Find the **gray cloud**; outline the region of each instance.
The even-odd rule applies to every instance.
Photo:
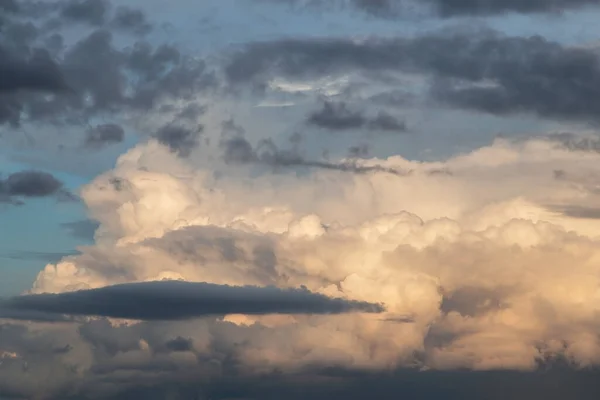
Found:
[[[183,157],[187,157],[195,147],[197,147],[199,143],[199,135],[203,132],[203,127],[199,126],[195,129],[190,129],[180,125],[172,124],[168,124],[159,129],[155,136],[160,143],[170,148],[174,152]]]
[[[386,132],[405,132],[407,129],[405,122],[398,119],[394,116],[382,111],[377,114],[377,116],[371,119],[367,123],[368,127],[373,130],[378,130]]]
[[[104,23],[110,4],[107,0],[70,0],[62,3],[61,12],[62,17],[74,21],[82,22],[94,25],[101,25]]]
[[[229,80],[234,84],[263,81],[276,75],[306,79],[356,71],[367,73],[400,72],[428,74],[435,79],[430,92],[433,99],[449,106],[476,110],[494,114],[501,114],[525,112],[558,119],[579,120],[597,120],[600,113],[600,63],[594,51],[580,48],[568,48],[540,37],[506,37],[491,30],[469,32],[440,32],[410,39],[396,38],[373,38],[359,42],[343,39],[292,39],[250,44],[234,55],[225,70]],[[343,121],[347,126],[360,124],[361,118],[347,112]],[[316,120],[334,126],[335,122],[327,121],[326,115],[316,114]]]
[[[124,129],[120,125],[112,123],[107,124],[101,124],[88,130],[86,134],[85,145],[91,148],[100,148],[108,145],[122,142],[124,139]]]
[[[574,9],[581,8],[585,6],[598,6],[598,0],[427,0],[434,5],[442,16],[447,17],[459,15],[487,15],[500,14],[508,12],[524,13],[525,14],[541,12],[561,12],[570,9]],[[392,0],[357,0],[363,3],[388,3]]]
[[[366,124],[366,118],[360,112],[350,110],[345,103],[340,103],[324,102],[322,109],[314,112],[309,115],[307,119],[307,123],[316,126],[332,130],[344,130],[361,128]]]
[[[223,158],[226,163],[238,163],[242,164],[255,163],[277,168],[304,167],[339,171],[359,174],[374,173],[386,173],[398,176],[405,176],[411,173],[410,171],[405,171],[380,165],[362,165],[355,160],[351,160],[335,163],[326,161],[308,160],[303,157],[296,149],[284,150],[279,149],[272,140],[268,139],[260,141],[255,148],[243,137],[235,137],[221,142],[221,146],[223,150]]]
[[[419,0],[340,0],[336,1],[328,0],[287,0],[286,3],[298,6],[313,7],[344,8],[350,7],[370,15],[382,18],[393,18],[409,14],[414,6],[426,6],[441,17],[446,18],[458,16],[490,16],[508,13],[530,14],[535,13],[556,13],[574,9],[578,9],[588,6],[598,6],[598,0]],[[268,0],[273,2],[276,0]]]
[[[54,196],[61,200],[69,200],[75,198],[69,191],[65,189],[63,183],[51,174],[45,172],[32,170],[27,170],[13,173],[9,175],[4,179],[0,178],[0,202],[5,202],[15,204],[22,204],[21,198],[37,198]]]
[[[406,131],[406,126],[404,122],[399,120],[391,114],[381,111],[374,117],[369,117],[358,111],[350,109],[346,103],[342,102],[337,103],[326,101],[321,109],[310,113],[307,119],[307,123],[311,125],[334,131],[366,128],[373,130],[387,132],[401,132]]]
[[[150,32],[152,29],[152,24],[147,21],[146,16],[143,11],[124,6],[121,6],[116,9],[115,14],[111,23],[114,28],[129,31],[138,34],[144,34]]]
[[[10,13],[16,12],[20,9],[16,0],[0,0],[0,10],[6,12],[12,12]]]
[[[16,125],[23,121],[41,121],[56,124],[87,124],[92,116],[117,113],[124,110],[141,113],[152,109],[160,102],[167,103],[171,99],[185,100],[205,89],[215,87],[216,79],[203,61],[181,54],[176,47],[169,45],[153,46],[143,41],[135,42],[132,46],[120,49],[115,46],[113,35],[106,27],[122,29],[124,24],[138,33],[147,29],[147,23],[141,10],[117,8],[113,21],[109,24],[99,24],[99,28],[66,49],[61,34],[44,31],[31,22],[24,23],[15,18],[10,18],[2,30],[7,34],[0,37],[0,55],[4,56],[0,66],[0,74],[13,78],[0,82],[0,123],[10,123]],[[98,21],[99,10],[105,2],[87,0],[61,3],[61,10],[88,19],[86,12],[92,13],[90,20]],[[34,47],[34,43],[46,43],[47,50],[40,50]],[[43,90],[52,94],[47,96],[40,96],[37,92]]]
[[[180,320],[198,317],[231,314],[248,314],[252,315],[273,314],[334,314],[350,312],[364,312],[375,313],[384,311],[382,306],[370,303],[328,298],[323,295],[312,293],[305,289],[281,289],[274,287],[260,287],[248,286],[238,287],[205,283],[194,283],[179,281],[157,281],[151,282],[116,285],[97,289],[55,294],[26,295],[12,298],[1,303],[0,314],[6,310],[14,313],[18,311],[73,315],[100,316],[141,320]]]
[[[8,50],[0,45],[0,74],[3,78],[0,82],[0,94],[8,92],[14,92],[20,90],[28,90],[52,92],[64,91],[67,87],[63,75],[58,66],[51,58],[48,52],[41,50],[35,50],[30,57],[21,57]]]
[[[589,207],[577,205],[555,205],[553,206],[549,206],[548,209],[566,216],[574,218],[587,219],[600,219],[600,207]]]
[[[588,137],[566,132],[559,133],[548,135],[547,139],[556,143],[563,148],[571,151],[594,152],[600,152],[600,137]]]
[[[444,297],[440,308],[442,312],[446,313],[453,312],[457,312],[463,316],[474,317],[481,315],[493,310],[501,309],[504,305],[504,299],[507,295],[508,290],[494,289],[486,289],[478,287],[464,287],[447,294]]]
[[[558,365],[546,371],[534,373],[503,371],[474,372],[464,371],[438,371],[394,370],[385,373],[315,365],[293,374],[284,374],[276,372],[255,376],[234,371],[226,378],[213,378],[207,381],[196,378],[196,383],[181,381],[142,383],[110,394],[105,397],[115,400],[136,399],[159,400],[168,398],[179,399],[243,400],[250,399],[277,399],[304,400],[308,398],[318,400],[360,400],[368,398],[387,400],[394,400],[399,398],[431,400],[500,400],[508,398],[518,400],[544,399],[549,400],[575,399],[580,400],[595,400],[600,394],[597,370],[573,370]],[[84,395],[57,397],[63,400],[82,400]]]
[[[169,351],[176,352],[180,352],[189,351],[193,349],[193,341],[188,338],[178,337],[168,341],[164,344],[164,348]]]

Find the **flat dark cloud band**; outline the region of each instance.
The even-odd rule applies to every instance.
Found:
[[[34,312],[38,318],[41,313],[52,315],[97,316],[141,320],[182,320],[205,316],[235,314],[261,315],[266,314],[337,314],[351,312],[379,313],[384,311],[383,305],[332,298],[303,289],[281,289],[274,287],[234,286],[176,281],[156,281],[150,282],[116,285],[97,289],[55,294],[24,295],[12,298],[0,303],[0,318],[3,314],[9,318],[19,319],[19,313],[23,313],[25,319]]]

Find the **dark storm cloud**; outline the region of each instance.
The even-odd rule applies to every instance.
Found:
[[[72,21],[84,22],[93,25],[102,25],[105,21],[106,16],[108,12],[110,4],[107,0],[70,0],[63,3],[61,9],[61,16]]]
[[[63,183],[51,174],[44,172],[31,170],[12,173],[5,178],[0,177],[0,202],[16,204],[22,204],[22,198],[37,198],[54,196],[61,200],[69,200],[74,199],[73,195],[65,189]]]
[[[86,135],[85,144],[87,147],[96,148],[100,148],[108,145],[122,142],[124,139],[124,129],[120,125],[112,123],[107,124],[102,124],[88,130]]]
[[[199,136],[203,130],[202,125],[195,129],[190,129],[186,127],[174,124],[168,124],[159,129],[155,136],[160,143],[168,147],[172,151],[183,157],[189,156],[192,150],[198,146],[199,142]]]
[[[596,53],[587,49],[566,47],[540,37],[507,37],[495,32],[485,30],[468,33],[458,32],[440,32],[410,39],[396,38],[375,38],[359,41],[340,39],[292,39],[250,44],[233,56],[225,70],[230,81],[235,84],[263,81],[277,75],[305,79],[358,71],[366,73],[400,72],[425,74],[435,78],[430,93],[435,100],[453,107],[472,109],[495,114],[525,112],[558,119],[583,120],[598,120],[600,113],[600,63]],[[343,121],[348,126],[361,123],[360,117],[347,112]],[[335,120],[329,121],[324,113],[315,118],[335,127]]]
[[[311,125],[330,130],[337,131],[365,128],[372,130],[388,132],[401,132],[406,131],[405,123],[399,120],[395,117],[385,112],[379,112],[374,118],[368,117],[361,112],[356,110],[351,110],[347,104],[343,102],[337,103],[326,101],[321,109],[310,113],[307,119],[307,123]]]
[[[226,163],[235,164],[247,164],[254,163],[268,166],[274,168],[280,168],[303,167],[339,171],[358,174],[379,173],[385,173],[400,176],[408,176],[412,171],[405,171],[380,165],[363,165],[354,160],[345,161],[336,163],[327,161],[307,160],[295,149],[283,150],[278,148],[272,140],[268,139],[260,141],[255,148],[243,137],[235,137],[221,142],[221,146],[223,150],[223,158]]]
[[[328,298],[323,295],[312,293],[305,289],[281,289],[274,287],[264,287],[246,286],[242,287],[178,281],[158,281],[151,282],[117,285],[96,289],[57,294],[26,295],[12,298],[1,303],[0,308],[5,310],[57,314],[96,316],[142,320],[181,320],[212,315],[241,314],[261,315],[266,314],[333,314],[351,312],[364,312],[375,313],[384,311],[382,306],[370,303]]]

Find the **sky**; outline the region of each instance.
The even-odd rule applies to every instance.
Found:
[[[600,2],[593,0],[175,0],[0,0],[0,399],[364,399],[597,399],[600,394],[600,133]]]

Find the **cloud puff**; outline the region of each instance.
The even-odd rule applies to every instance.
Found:
[[[374,304],[333,299],[304,290],[284,290],[273,287],[258,287],[248,286],[238,287],[176,281],[158,281],[110,286],[97,289],[58,294],[41,294],[16,297],[2,302],[0,306],[3,310],[46,313],[57,315],[61,314],[91,316],[99,316],[140,320],[173,320],[215,315],[240,314],[254,315],[269,314],[332,314],[356,311],[381,313],[384,307]]]
[[[0,202],[6,202],[20,204],[22,198],[34,198],[55,196],[59,199],[67,200],[76,198],[69,191],[65,189],[63,183],[51,174],[46,172],[31,170],[12,173],[2,180],[0,177]]]

